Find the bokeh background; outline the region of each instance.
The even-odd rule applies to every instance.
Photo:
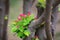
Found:
[[[9,22],[8,22],[7,36],[8,36],[8,40],[22,40],[15,35],[13,35],[14,33],[13,33],[10,31],[10,24],[12,23],[12,21],[14,21],[15,19],[17,19],[18,16],[20,13],[23,13],[23,0],[10,0],[10,10],[9,10]],[[58,14],[58,18],[57,18],[58,21],[56,25],[56,30],[55,30],[56,35],[55,36],[56,36],[56,40],[60,40],[60,8],[58,9],[59,12],[57,13]],[[35,17],[37,12],[36,7],[35,6],[32,6],[31,10],[32,10],[32,13],[34,13]],[[60,6],[59,6],[60,7]]]

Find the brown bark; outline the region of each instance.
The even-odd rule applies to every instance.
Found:
[[[43,20],[41,19],[45,19],[43,18],[45,14],[43,11],[43,14],[36,20],[37,21],[33,23],[35,24],[31,26],[35,26],[39,24],[39,22],[41,23]],[[53,6],[53,10],[54,8],[55,7],[57,6]],[[28,12],[26,11],[22,10],[24,11],[22,12]],[[38,20],[40,20],[42,21],[40,21]],[[54,4],[55,4],[55,3],[54,2]],[[58,5],[58,4],[57,3],[57,5]],[[25,9],[26,9],[26,8],[25,7]]]
[[[6,0],[5,3],[5,13],[4,18],[6,15],[7,19],[4,19],[3,31],[3,39],[1,40],[7,40],[8,36],[7,38],[7,28],[8,22],[9,10],[9,0]]]
[[[2,0],[0,0],[0,40],[4,39],[3,38],[3,31],[4,19],[5,8],[4,3]]]
[[[6,38],[7,34],[6,36],[7,30],[7,22],[5,22],[5,15],[8,14],[8,8],[7,3],[8,5],[8,0],[0,0],[0,40],[8,40]]]
[[[56,28],[56,23],[57,23],[58,6],[53,9],[52,9],[51,23],[53,23],[51,24],[51,32],[53,37],[53,40],[55,36],[55,28]],[[36,34],[39,37],[39,39],[45,40],[47,38],[44,35],[45,34],[45,27],[44,27],[44,24],[39,26],[41,26],[36,29]],[[42,15],[43,12],[43,9],[39,7],[37,8],[37,11],[38,11],[37,17],[40,17]],[[40,14],[40,15],[39,14]],[[39,15],[39,16],[38,16]],[[41,36],[42,35],[42,36]]]
[[[52,40],[52,36],[51,29],[51,23],[50,25],[51,20],[52,8],[51,9],[52,5],[52,1],[54,0],[46,0],[46,6],[45,17],[45,27],[47,38],[47,40]]]
[[[57,18],[58,6],[52,9],[51,22],[52,23],[51,26],[51,32],[54,40],[55,34],[55,30],[56,26]],[[36,34],[39,38],[40,39],[45,40],[46,39],[45,35],[46,37],[45,32],[44,28],[45,30],[44,23],[42,26],[41,24],[39,28],[37,28],[36,33]],[[39,18],[42,14],[44,10],[44,8],[42,7],[37,6],[37,10],[38,14],[37,12],[37,18]],[[53,5],[57,2],[53,0]],[[41,37],[41,35],[42,35],[42,36]]]
[[[36,28],[38,28],[38,25],[41,24],[44,20],[45,13],[42,14],[37,20],[35,20],[35,22],[31,22],[31,24],[29,25],[29,28],[28,28],[31,31],[31,33],[33,32],[33,30],[35,30]],[[54,7],[56,7],[59,3],[56,5],[57,2],[53,4]],[[23,10],[23,12],[28,12],[29,9],[29,7],[27,11],[26,10],[25,11]],[[28,40],[29,39],[29,37],[26,37],[26,40]],[[25,9],[27,8],[27,5]],[[32,34],[30,35],[30,38]],[[56,6],[54,6],[55,4]],[[25,4],[26,5],[26,4]],[[54,8],[53,8],[54,9]],[[30,39],[31,40],[31,39]]]
[[[46,39],[45,36],[45,29],[44,25],[45,24],[41,25],[36,29],[35,36],[36,34],[39,38],[39,40],[45,40]],[[36,6],[37,8],[37,13],[38,11],[37,15],[37,18],[39,18],[42,14],[44,12],[44,8],[43,7]]]

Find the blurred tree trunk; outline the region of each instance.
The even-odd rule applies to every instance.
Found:
[[[3,38],[3,30],[4,20],[5,10],[5,6],[3,1],[1,0],[0,1],[0,40],[4,39]]]
[[[7,33],[7,26],[8,16],[9,4],[9,0],[0,0],[0,40],[8,40],[6,39],[7,35],[6,36]]]
[[[8,22],[9,10],[9,0],[6,0],[5,3],[5,13],[4,17],[5,17],[4,21],[3,30],[3,40],[7,40],[8,36],[7,38],[7,28]]]

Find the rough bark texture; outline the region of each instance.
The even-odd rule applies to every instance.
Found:
[[[45,17],[45,28],[46,32],[47,40],[52,40],[52,36],[51,29],[51,23],[50,25],[51,20],[52,8],[52,1],[54,0],[46,0],[46,6]]]
[[[45,40],[45,32],[44,23],[43,25],[39,25],[41,26],[37,28],[35,34],[36,35],[39,37],[39,40]],[[42,7],[36,6],[37,8],[37,13],[38,11],[37,16],[38,19],[42,14],[44,12],[44,8]]]
[[[54,39],[54,35],[55,35],[56,22],[57,22],[57,12],[58,12],[58,6],[52,9],[51,22],[52,24],[51,24],[51,32]],[[44,38],[45,30],[44,29],[45,29],[44,24],[43,24],[43,27],[42,27],[42,24],[40,28],[37,28],[37,30],[36,30],[36,34],[39,37],[39,39],[42,39],[45,40],[45,37]],[[42,14],[44,12],[44,8],[42,7],[37,6],[37,11],[38,13],[37,13],[37,18],[39,18]],[[56,3],[56,1],[53,1],[53,4]],[[41,27],[42,27],[42,28]],[[42,35],[42,36],[41,36]]]
[[[41,19],[43,16],[44,14],[45,16],[44,12],[41,16],[41,17],[40,16],[38,20],[40,19],[43,20]],[[37,20],[38,24],[39,22]],[[52,6],[55,7],[57,6]],[[58,4],[57,3],[57,5],[58,5]],[[24,13],[24,10],[23,11]],[[28,11],[28,10],[27,9],[27,11]],[[25,12],[26,12],[26,11],[25,10]],[[34,26],[35,26],[35,25],[34,24]]]
[[[55,32],[57,20],[58,10],[58,6],[53,9],[51,10],[53,10],[52,14],[51,23],[52,21],[51,28],[52,36],[54,40],[55,40]]]
[[[56,25],[57,19],[58,6],[56,8],[52,9],[51,22],[52,23],[51,26],[51,30],[53,38],[54,38]],[[44,33],[45,35],[45,31],[44,28],[45,30],[44,23],[43,26],[42,24],[40,28],[37,28],[36,33],[36,34],[39,38],[40,39],[44,39],[45,40]],[[43,8],[38,7],[37,10],[38,12],[37,17],[39,17],[41,16],[43,12]],[[38,16],[38,15],[39,15],[40,16]],[[42,35],[42,36],[41,37],[41,35]]]
[[[32,34],[34,34],[34,30],[39,27],[38,25],[41,24],[44,20],[45,13],[43,12],[42,15],[37,20],[31,22],[31,24],[29,25],[29,28],[28,28],[31,32],[32,33],[29,37],[26,37],[26,40],[31,40],[31,36],[32,36]],[[24,13],[30,12],[28,10],[31,10],[29,8],[32,8],[30,7],[28,8],[28,6],[26,6],[27,4],[24,4],[26,6],[26,8],[22,8],[25,9],[23,10]],[[53,3],[53,10],[60,2],[59,0]],[[25,3],[29,1],[24,1]],[[26,8],[28,9],[27,11]],[[59,1],[59,3],[58,2]],[[31,2],[31,1],[30,1]],[[57,4],[57,5],[56,4]],[[25,10],[25,11],[24,10]],[[43,20],[42,19],[43,19]],[[24,39],[25,40],[25,39]]]

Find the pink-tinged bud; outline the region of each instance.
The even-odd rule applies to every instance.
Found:
[[[20,14],[20,16],[26,18],[26,15],[24,14]]]
[[[18,20],[22,20],[20,16],[19,15]]]
[[[30,14],[32,13],[28,12],[28,16],[32,15]]]
[[[25,18],[28,16],[26,15],[22,16]]]
[[[24,16],[24,14],[20,14],[20,16]]]

